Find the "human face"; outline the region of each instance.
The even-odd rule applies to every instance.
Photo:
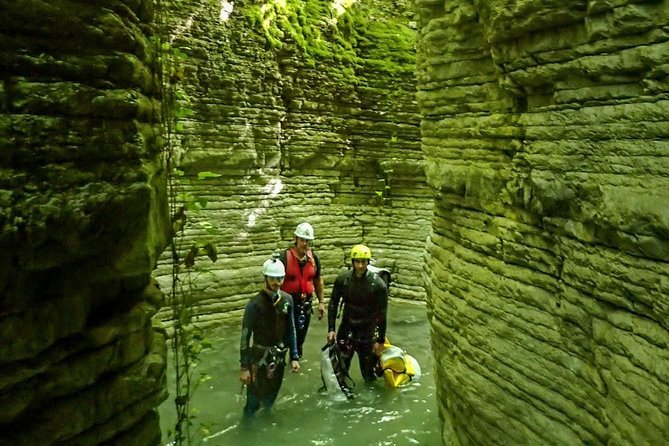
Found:
[[[297,253],[301,258],[305,255],[309,248],[310,244],[310,240],[305,239],[298,237],[296,237],[296,249]]]
[[[366,259],[353,259],[353,265],[356,277],[362,277],[365,273],[367,270],[368,260]]]
[[[271,295],[272,294],[278,291],[284,279],[283,277],[279,277],[265,276],[265,282],[267,291],[269,291]]]

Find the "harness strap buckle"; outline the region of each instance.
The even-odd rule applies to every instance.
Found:
[[[268,364],[267,369],[267,375],[268,379],[272,379],[274,375],[274,371],[276,370],[277,364],[274,362],[272,362]]]

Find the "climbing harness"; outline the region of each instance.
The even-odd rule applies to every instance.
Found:
[[[306,327],[307,317],[309,314],[313,313],[312,302],[311,298],[307,301],[297,304],[296,305],[299,313],[295,322],[297,329],[302,330]]]
[[[272,379],[275,371],[279,365],[285,364],[285,355],[288,349],[281,344],[277,346],[264,346],[256,344],[253,348],[257,350],[263,351],[262,355],[256,364],[258,371],[264,367],[266,370],[267,379]]]

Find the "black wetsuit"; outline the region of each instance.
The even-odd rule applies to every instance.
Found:
[[[293,301],[290,295],[281,291],[276,295],[270,296],[264,289],[248,303],[244,311],[240,347],[240,364],[242,368],[250,369],[253,378],[247,389],[247,401],[244,410],[244,416],[251,416],[263,405],[267,408],[271,407],[277,397],[283,380],[286,351],[289,350],[291,360],[296,360],[300,357],[297,352],[296,339],[293,316]],[[253,347],[249,344],[253,336]]]
[[[374,369],[377,359],[373,351],[373,344],[377,342],[383,344],[385,339],[388,296],[388,292],[386,284],[377,274],[367,271],[362,278],[355,277],[354,268],[340,274],[335,281],[328,309],[328,331],[334,331],[339,304],[343,301],[343,316],[337,331],[337,341],[342,351],[347,369],[349,368],[354,353],[358,354],[361,373],[366,382],[373,381],[376,377]]]

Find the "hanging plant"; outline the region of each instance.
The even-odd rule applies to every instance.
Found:
[[[156,50],[161,91],[161,117],[160,122],[164,147],[163,159],[167,175],[168,199],[171,222],[170,250],[171,254],[171,284],[168,299],[173,327],[170,343],[175,390],[174,401],[176,413],[173,430],[168,431],[172,445],[190,445],[192,441],[191,429],[194,417],[190,409],[190,402],[199,384],[208,380],[209,376],[202,373],[196,376],[195,371],[201,353],[212,346],[200,330],[194,325],[192,304],[193,287],[192,274],[201,252],[213,262],[217,261],[217,250],[212,242],[196,242],[186,246],[185,232],[190,216],[206,207],[207,200],[184,191],[181,185],[185,172],[177,167],[177,136],[183,129],[182,120],[194,114],[189,97],[180,87],[184,76],[184,62],[187,56],[183,51],[170,45],[165,9],[160,0],[155,1],[158,30]],[[222,176],[213,172],[199,172],[197,178],[202,180]],[[210,224],[206,229],[213,230]]]

